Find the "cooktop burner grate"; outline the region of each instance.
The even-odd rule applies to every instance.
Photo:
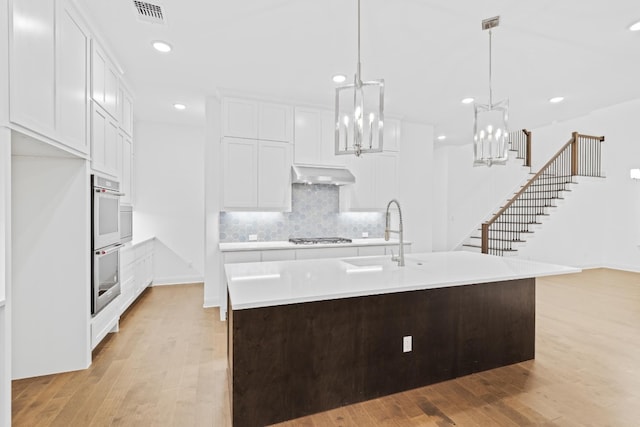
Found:
[[[338,237],[319,237],[317,238],[290,238],[289,242],[296,244],[307,245],[316,244],[347,243],[351,243],[352,241],[351,239]]]

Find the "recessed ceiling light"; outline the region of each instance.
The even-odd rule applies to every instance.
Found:
[[[465,98],[460,101],[464,104],[469,104],[474,102],[474,98],[468,97],[469,98]]]
[[[152,41],[152,46],[158,51],[163,53],[167,53],[171,51],[173,47],[169,44],[165,42],[161,41]]]
[[[440,135],[436,138],[441,141],[446,139],[446,135]]]
[[[342,74],[337,74],[332,77],[333,82],[338,83],[342,83],[346,81],[346,76]]]
[[[629,29],[631,31],[640,31],[640,21],[638,21],[630,26]]]
[[[549,102],[552,103],[559,103],[563,101],[564,99],[564,97],[560,96],[556,97],[554,97],[549,99]]]
[[[187,107],[183,104],[177,103],[173,105],[175,109],[180,110],[185,110],[186,108]]]

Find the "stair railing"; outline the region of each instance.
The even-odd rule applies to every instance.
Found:
[[[544,209],[552,199],[558,198],[559,192],[565,190],[566,185],[572,182],[572,176],[601,176],[601,147],[604,137],[584,135],[574,132],[570,140],[528,181],[521,188],[492,218],[482,224],[481,247],[481,252],[487,254],[503,255],[506,251],[512,251],[512,243],[520,241],[520,234],[527,231],[528,225],[536,223],[538,216],[543,214]],[[494,241],[493,245],[489,244],[490,240]]]
[[[520,131],[515,131],[510,133],[510,137],[511,149],[517,152],[516,157],[524,160],[524,166],[529,167],[531,166],[531,131],[526,130],[525,128]]]

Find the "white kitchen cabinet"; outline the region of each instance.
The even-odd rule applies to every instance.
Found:
[[[118,88],[117,103],[117,119],[121,130],[129,136],[133,136],[133,100],[131,95],[124,86],[124,85],[121,81]]]
[[[224,138],[222,150],[223,190],[223,210],[236,208],[237,209],[245,208],[249,209],[257,207],[258,201],[258,189],[257,185],[258,173],[258,143],[254,140],[235,138]]]
[[[293,138],[293,108],[289,105],[261,102],[253,100],[234,98],[224,98],[222,104],[222,126],[223,136],[230,137],[267,140],[271,141],[292,142]]]
[[[262,140],[288,142],[289,143],[293,141],[293,108],[287,105],[270,103],[259,103],[258,128],[258,139]]]
[[[299,164],[327,165],[342,166],[346,164],[346,156],[335,156],[335,136],[334,113],[330,111],[310,108],[295,108],[295,115],[294,148],[294,163]]]
[[[95,101],[92,106],[91,137],[92,169],[96,171],[116,177],[118,174],[118,127],[114,119],[105,112]]]
[[[352,157],[347,164],[356,178],[355,184],[340,187],[340,211],[384,211],[388,202],[392,199],[398,197],[399,184],[398,179],[398,154],[391,152],[369,154],[359,157]]]
[[[223,148],[222,164],[223,174],[223,210],[254,210],[291,211],[291,183],[290,172],[292,160],[292,153],[291,144],[278,142],[232,138],[223,138]]]
[[[88,63],[90,34],[71,5],[69,0],[63,0],[63,5],[59,10],[57,21],[56,58],[56,119],[57,135],[60,142],[85,154],[89,154],[89,115],[90,109],[88,93],[89,79]]]
[[[113,117],[117,118],[117,103],[119,74],[114,65],[95,39],[91,42],[91,68],[92,72],[91,85],[92,99],[100,105]]]
[[[270,210],[291,211],[291,176],[292,152],[290,144],[280,142],[262,141],[258,141],[258,202],[257,207]]]
[[[153,281],[154,240],[154,238],[135,245],[123,248],[121,252],[121,300],[120,313],[124,313],[128,308]]]
[[[130,138],[121,131],[118,134],[118,170],[117,177],[120,183],[121,192],[125,194],[121,197],[121,203],[130,205],[133,204],[132,189],[133,189],[132,180],[133,173],[132,172],[132,142]]]
[[[385,118],[384,122],[383,133],[383,151],[387,152],[400,152],[401,128],[401,121],[396,119]]]
[[[258,104],[256,101],[233,98],[224,98],[222,102],[222,122],[223,136],[243,138],[254,139],[258,139]]]
[[[377,256],[384,255],[386,254],[385,247],[386,246],[364,246],[356,248],[358,249],[358,256]]]
[[[55,1],[18,0],[12,0],[11,7],[10,56],[9,60],[10,72],[10,121],[40,134],[51,137],[55,136],[55,20]]]
[[[278,261],[287,261],[296,259],[296,251],[291,249],[285,249],[283,250],[270,250],[262,251],[261,256],[261,262]]]
[[[106,337],[108,333],[119,331],[119,321],[121,312],[122,300],[123,295],[119,295],[91,319],[90,327],[91,331],[91,350],[95,349],[98,344]]]

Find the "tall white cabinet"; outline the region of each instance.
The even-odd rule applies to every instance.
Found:
[[[222,154],[221,159],[222,181],[222,211],[291,211],[291,166],[293,162],[293,108],[290,106],[247,99],[225,98],[222,103]]]

